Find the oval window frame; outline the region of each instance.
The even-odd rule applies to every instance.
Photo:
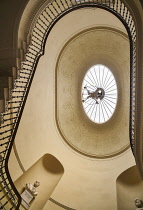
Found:
[[[115,112],[117,106],[118,98],[118,89],[116,80],[114,75],[112,71],[106,66],[102,64],[96,64],[89,68],[86,73],[83,79],[81,91],[82,105],[85,113],[89,119],[93,122],[98,124],[102,124],[108,122],[112,117]],[[92,84],[90,83],[93,82]]]

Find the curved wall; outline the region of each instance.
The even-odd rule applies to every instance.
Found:
[[[61,162],[64,167],[65,171],[64,175],[52,195],[52,198],[61,203],[74,209],[91,210],[100,209],[104,210],[109,209],[114,210],[117,208],[116,197],[116,178],[125,170],[135,164],[131,151],[129,149],[115,157],[102,160],[90,158],[80,154],[67,145],[58,131],[55,120],[55,71],[59,55],[66,43],[79,33],[90,28],[98,27],[98,26],[115,28],[125,32],[121,22],[112,15],[105,11],[103,13],[98,9],[80,9],[82,10],[72,12],[58,22],[52,30],[46,43],[44,56],[40,58],[30,92],[28,97],[15,142],[16,144],[17,155],[18,156],[24,171],[32,166],[38,159],[46,153],[49,153],[55,156]],[[20,173],[22,173],[18,167],[14,169],[11,160],[10,165],[11,174],[14,180],[18,178]],[[52,208],[48,201],[44,208],[48,210],[49,204],[52,210]],[[128,61],[121,65],[128,67]],[[125,142],[128,140],[123,137]]]
[[[65,141],[75,149],[83,154],[94,157],[106,158],[118,154],[128,148],[129,144],[129,98],[130,94],[129,87],[130,87],[129,78],[130,73],[129,66],[129,42],[126,36],[118,31],[111,28],[102,27],[91,28],[76,35],[73,39],[69,41],[63,49],[58,59],[56,71],[56,118],[58,127],[61,134]],[[101,124],[94,123],[87,117],[82,107],[81,94],[81,88],[83,79],[85,74],[90,67],[97,64],[103,64],[110,68],[116,79],[118,90],[118,100],[116,109],[114,114],[108,122]]]
[[[40,182],[40,185],[37,190],[38,194],[35,198],[31,203],[30,205],[31,205],[30,209],[33,210],[38,210],[43,209],[46,203],[49,199],[56,186],[60,180],[63,175],[64,171],[64,169],[60,162],[53,156],[49,154],[45,154],[35,163],[21,176],[15,181],[15,185],[20,194],[24,191],[26,184],[31,183],[32,185],[36,181]]]
[[[117,179],[117,196],[118,210],[128,210],[135,209],[135,202],[134,202],[136,198],[140,198],[138,199],[143,200],[143,196],[142,191],[143,187],[143,183],[140,177],[136,166],[134,166],[124,171]]]

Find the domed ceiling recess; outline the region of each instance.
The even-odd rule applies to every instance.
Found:
[[[63,139],[71,148],[84,155],[97,158],[107,158],[118,154],[128,148],[129,144],[129,86],[130,88],[129,79],[129,41],[126,35],[117,30],[111,28],[95,27],[81,32],[72,38],[63,48],[60,54],[57,62],[56,73],[56,120],[58,129]],[[93,122],[87,115],[84,110],[82,98],[82,87],[85,76],[89,69],[98,64],[100,64],[108,68],[115,79],[118,92],[118,98],[115,110],[110,119],[102,123]]]

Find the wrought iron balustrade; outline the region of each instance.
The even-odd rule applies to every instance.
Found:
[[[136,71],[136,31],[133,19],[129,11],[122,1],[123,0],[55,0],[48,4],[38,17],[33,28],[31,35],[31,41],[26,54],[25,53],[25,58],[21,65],[21,69],[19,72],[19,77],[15,80],[15,84],[14,88],[11,92],[11,98],[7,105],[7,112],[3,113],[1,117],[3,122],[0,128],[0,182],[0,209],[19,209],[21,200],[20,196],[15,187],[9,173],[8,166],[8,162],[12,147],[18,128],[22,115],[26,101],[35,72],[40,57],[43,53],[46,40],[51,30],[57,21],[68,13],[81,8],[90,7],[96,7],[104,9],[110,12],[120,19],[120,20],[125,26],[129,36],[130,42],[130,96],[130,140],[132,151],[134,150],[134,132],[135,102],[135,85],[136,77],[135,79]]]

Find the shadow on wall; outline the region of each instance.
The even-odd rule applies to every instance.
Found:
[[[20,194],[22,193],[24,189],[26,184],[29,183],[33,184],[36,180],[40,182],[40,186],[38,188],[38,195],[32,203],[31,207],[29,208],[32,210],[38,210],[42,209],[50,197],[55,188],[62,176],[64,172],[64,169],[62,165],[55,157],[50,154],[46,154],[43,156],[35,163],[22,175],[15,181],[15,185]]]
[[[136,206],[135,208],[135,199],[138,198],[141,200],[143,200],[143,183],[140,177],[136,166],[134,166],[128,169],[118,176],[116,183],[117,185],[117,202],[118,210],[133,210],[137,208]]]

